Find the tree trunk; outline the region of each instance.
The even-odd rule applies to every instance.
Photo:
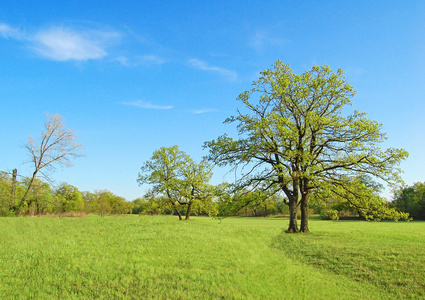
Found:
[[[302,195],[301,204],[301,232],[309,232],[308,223],[308,218],[309,204],[308,202],[309,198],[309,194],[304,194]]]
[[[298,206],[295,200],[289,200],[289,226],[287,232],[291,233],[296,232],[298,231],[297,216]]]
[[[184,218],[182,218],[182,214],[181,213],[177,207],[175,207],[175,209],[178,215],[180,221],[181,220]]]
[[[12,175],[12,183],[11,196],[9,206],[9,210],[13,210],[14,209],[15,201],[15,195],[17,179],[17,169],[14,169]]]
[[[40,205],[38,200],[36,197],[35,208],[36,208],[35,212],[36,214],[40,214]]]
[[[33,174],[32,178],[31,179],[28,187],[23,197],[20,202],[19,208],[21,211],[26,201],[26,199],[34,183],[38,170],[36,170]],[[29,204],[28,205],[29,207]]]
[[[190,216],[190,214],[192,202],[189,202],[188,205],[186,214],[185,219],[185,220],[189,220]]]
[[[170,200],[172,203],[174,208],[178,215],[180,221],[181,219],[182,221],[182,215],[177,206],[174,202]]]
[[[168,199],[174,208],[177,213],[179,217],[179,220],[182,220],[182,215],[179,210],[178,207],[172,197],[168,189],[167,192]]]

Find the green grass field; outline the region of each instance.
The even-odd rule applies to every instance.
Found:
[[[218,299],[410,299],[425,298],[425,222],[400,222],[324,221],[317,219],[310,220],[310,234],[286,234],[282,231],[287,227],[288,219],[272,218],[231,218],[220,221],[199,217],[189,221],[179,221],[174,216],[108,216],[103,218],[93,215],[83,218],[0,218],[0,299],[98,298],[117,299]]]

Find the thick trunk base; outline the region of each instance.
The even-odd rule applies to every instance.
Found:
[[[298,232],[299,230],[297,220],[297,214],[298,208],[297,204],[293,203],[290,203],[289,206],[289,226],[287,231],[285,232],[291,233]]]
[[[303,233],[309,232],[308,224],[308,220],[309,214],[308,215],[309,207],[309,202],[308,204],[309,195],[307,194],[305,195],[303,195],[301,202],[301,232],[305,232]]]

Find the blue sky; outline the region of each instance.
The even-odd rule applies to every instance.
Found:
[[[31,166],[25,163],[29,157],[23,146],[29,136],[38,137],[45,121],[45,113],[62,115],[68,128],[74,129],[84,147],[85,156],[74,161],[75,167],[59,170],[51,175],[57,183],[66,182],[86,191],[107,189],[129,200],[142,196],[148,187],[138,187],[136,180],[140,167],[152,154],[155,149],[176,144],[196,160],[207,154],[202,148],[203,143],[224,133],[235,134],[233,125],[222,125],[223,120],[238,109],[236,97],[251,86],[252,81],[258,78],[258,72],[269,67],[278,59],[289,63],[298,74],[316,65],[328,64],[333,70],[343,69],[349,82],[358,91],[353,100],[355,109],[367,112],[370,118],[382,123],[389,139],[383,146],[405,148],[410,154],[409,159],[402,163],[406,184],[425,180],[425,1],[77,1],[26,1],[16,0],[3,2],[0,13],[0,170],[9,171],[16,167],[21,175],[31,175]],[[216,184],[231,178],[224,177],[225,171],[216,168],[213,180]]]

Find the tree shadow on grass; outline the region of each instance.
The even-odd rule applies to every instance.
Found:
[[[273,239],[271,247],[281,252],[286,256],[295,260],[335,274],[344,276],[356,281],[370,282],[374,285],[387,290],[396,295],[400,295],[404,298],[425,298],[425,272],[423,267],[425,263],[425,255],[422,250],[418,249],[414,252],[408,244],[404,247],[394,247],[390,244],[371,243],[370,241],[362,241],[361,238],[348,235],[343,236],[333,233],[286,234],[284,232]]]

